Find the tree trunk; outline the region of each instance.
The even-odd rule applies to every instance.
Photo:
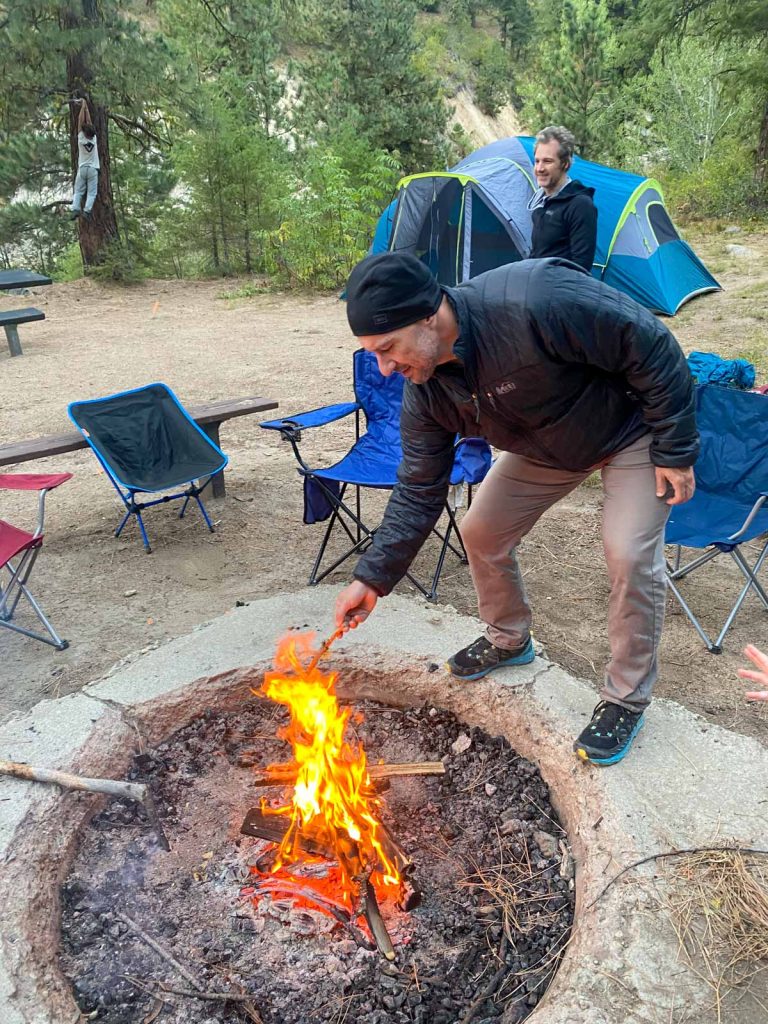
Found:
[[[85,97],[96,133],[100,164],[96,202],[89,220],[80,219],[79,240],[83,262],[86,268],[104,262],[110,244],[119,237],[113,202],[110,169],[108,127],[106,107],[95,105],[90,96],[93,72],[86,62],[84,52],[80,50],[67,55],[67,86],[70,96]],[[82,0],[80,11],[73,5],[64,10],[63,20],[66,27],[83,29],[97,24],[99,20],[97,0]],[[73,103],[70,107],[70,141],[73,167],[76,173],[78,159],[77,126],[79,110]]]
[[[243,188],[243,212],[244,234],[244,251],[245,269],[248,274],[253,273],[251,246],[249,219],[250,211],[247,196]]]
[[[766,97],[762,117],[756,156],[755,173],[755,181],[759,184],[764,184],[768,183],[768,97]]]

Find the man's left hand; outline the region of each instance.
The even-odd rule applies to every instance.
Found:
[[[695,489],[695,479],[692,467],[677,468],[656,466],[655,470],[656,482],[656,496],[660,498],[666,498],[666,503],[671,506],[685,503],[693,496]],[[670,487],[673,493],[667,497]]]

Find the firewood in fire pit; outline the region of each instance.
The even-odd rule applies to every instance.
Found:
[[[368,772],[372,782],[397,776],[432,775],[445,774],[445,764],[441,761],[436,762],[415,762],[395,764],[368,764]],[[278,764],[256,772],[253,777],[252,782],[257,786],[287,785],[293,783],[297,776],[297,766],[292,764]],[[251,763],[243,763],[248,761],[248,755],[244,754],[238,763],[245,767],[251,767]]]
[[[241,834],[262,839],[279,844],[285,836],[290,826],[290,820],[284,817],[264,814],[260,808],[251,808],[247,813],[241,827]],[[309,854],[324,856],[330,859],[333,858],[333,851],[328,847],[302,833],[299,837],[299,846]]]
[[[409,912],[419,906],[422,898],[420,892],[412,883],[411,876],[414,869],[414,864],[402,847],[394,838],[389,830],[382,824],[380,830],[380,840],[388,856],[396,866],[401,876],[401,888],[400,897],[397,902],[399,909]],[[262,839],[279,845],[289,828],[289,819],[275,815],[265,815],[260,808],[252,808],[248,812],[241,826],[241,834]],[[300,846],[308,853],[323,856],[331,860],[336,856],[331,849],[310,837],[300,834],[299,839]]]
[[[388,961],[392,961],[396,958],[393,945],[380,912],[374,888],[367,878],[363,883],[361,890],[361,908],[378,948]]]

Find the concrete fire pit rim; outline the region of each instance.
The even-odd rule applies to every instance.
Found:
[[[339,690],[344,695],[371,696],[392,704],[431,702],[490,732],[503,719],[503,732],[518,751],[538,763],[550,788],[578,862],[578,906],[574,938],[546,996],[529,1019],[535,1024],[565,1024],[583,1018],[584,1007],[604,1004],[600,1021],[634,1021],[633,1001],[613,993],[607,1004],[598,963],[623,977],[623,986],[642,988],[642,973],[630,961],[631,941],[624,965],[612,962],[623,953],[615,939],[639,905],[635,888],[616,884],[594,908],[589,906],[618,868],[648,852],[649,837],[636,835],[638,821],[624,822],[641,808],[643,795],[629,785],[648,765],[641,746],[635,761],[601,773],[576,762],[569,748],[573,732],[594,704],[594,691],[545,660],[469,687],[453,683],[436,670],[430,653],[437,633],[449,632],[453,641],[471,639],[478,626],[474,620],[398,598],[386,605],[378,634],[369,628],[347,638],[333,660],[346,668]],[[327,607],[319,590],[254,604],[131,662],[77,696],[39,705],[27,718],[0,729],[0,740],[13,739],[7,757],[31,762],[45,753],[45,766],[119,777],[131,757],[137,724],[163,730],[162,713],[191,718],[213,698],[240,699],[258,679],[271,658],[275,621],[285,617],[286,604],[321,631]],[[5,780],[1,785],[25,788],[15,815],[0,804],[6,882],[1,885],[6,919],[21,926],[47,914],[49,937],[54,938],[58,883],[66,868],[78,830],[93,811],[95,799]],[[61,998],[57,1014],[44,1016],[62,994],[63,982],[47,950],[27,950],[45,960],[20,980],[29,934],[4,942],[0,964],[0,1001],[8,1024],[58,1024],[67,1019]],[[699,723],[676,705],[658,701],[651,713],[661,724],[686,726],[709,734],[714,743],[733,734]],[[33,870],[45,848],[58,854],[59,873],[43,892]],[[402,697],[391,683],[385,695],[370,677],[370,654],[380,657],[380,673],[404,676]],[[202,645],[216,671],[198,676],[183,659]],[[759,745],[737,736],[741,763],[758,770],[753,756]],[[743,806],[742,835],[747,839],[755,817]],[[663,841],[653,833],[653,848],[669,847],[673,834]],[[606,959],[606,933],[614,937],[611,958]],[[26,855],[31,874],[18,873]],[[30,828],[40,829],[30,846]],[[26,747],[31,729],[37,740]],[[146,686],[135,687],[143,672]],[[250,657],[240,661],[245,646]]]

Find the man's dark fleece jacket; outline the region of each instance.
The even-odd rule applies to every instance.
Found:
[[[371,545],[358,562],[354,575],[382,595],[389,593],[404,574],[440,516],[447,496],[456,435],[484,437],[495,447],[553,467],[587,472],[650,431],[652,463],[665,467],[689,467],[695,462],[699,447],[694,412],[694,391],[686,360],[675,338],[657,318],[623,293],[591,277],[565,260],[520,261],[488,272],[444,292],[456,313],[460,333],[453,350],[460,361],[441,365],[424,385],[405,381],[401,418],[402,460],[385,515]]]
[[[531,258],[559,257],[570,260],[590,272],[593,265],[596,247],[597,211],[593,201],[594,189],[586,187],[577,181],[571,181],[556,195],[547,199],[532,212],[532,239]]]

